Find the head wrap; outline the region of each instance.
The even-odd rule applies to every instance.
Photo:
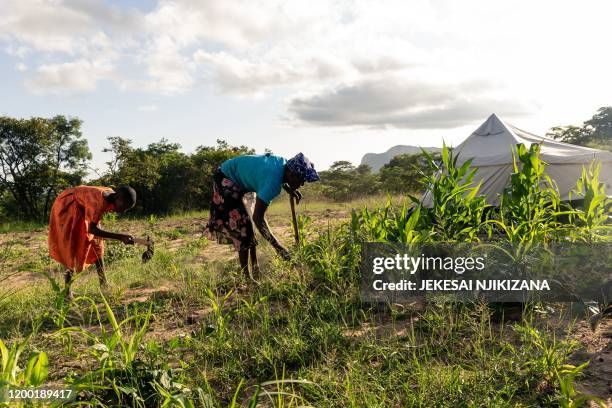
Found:
[[[287,161],[286,165],[289,171],[303,177],[306,182],[314,182],[320,180],[319,176],[314,168],[314,164],[307,158],[302,153],[298,153],[297,155]]]

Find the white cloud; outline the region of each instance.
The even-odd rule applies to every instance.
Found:
[[[133,90],[153,92],[159,93],[167,95],[183,92],[193,86],[195,82],[193,75],[195,66],[191,58],[182,54],[172,39],[167,36],[160,36],[142,52],[140,54],[137,59],[140,64],[146,66],[146,75],[139,79],[131,79],[123,81],[122,88],[128,90]]]
[[[62,94],[94,91],[98,81],[102,79],[111,79],[115,70],[114,63],[119,57],[126,42],[118,35],[137,27],[137,13],[128,9],[121,9],[91,0],[9,0],[0,3],[0,40],[8,41],[7,53],[22,59],[27,56],[32,59],[33,70],[17,69],[26,75],[24,82],[27,88],[36,93],[57,93]]]
[[[93,91],[96,87],[97,81],[110,78],[113,73],[113,66],[103,61],[91,61],[83,59],[75,60],[76,61],[54,64],[45,64],[38,67],[34,76],[26,81],[26,86],[35,93],[52,93],[61,94],[77,92]]]
[[[20,72],[24,72],[28,70],[28,66],[24,63],[22,62],[20,62],[15,65],[15,69]]]
[[[305,81],[315,81],[341,77],[350,73],[352,67],[346,62],[332,55],[303,56],[301,60],[295,60],[285,55],[281,55],[276,58],[268,54],[262,58],[256,59],[240,58],[222,51],[211,53],[199,49],[194,55],[194,61],[204,67],[204,75],[210,79],[224,92],[242,95],[255,94],[270,87],[286,85],[296,85]]]
[[[0,39],[17,42],[24,46],[43,52],[56,52],[74,55],[88,51],[90,44],[100,33],[109,32],[123,33],[127,30],[133,30],[138,28],[138,13],[129,9],[121,9],[91,0],[6,0],[0,3]]]
[[[156,8],[146,16],[147,30],[152,33],[160,32],[171,37],[179,47],[186,47],[200,42],[237,49],[257,48],[264,44],[275,43],[284,38],[301,33],[311,33],[339,18],[339,13],[347,6],[322,0],[312,0],[307,4],[301,1],[267,0],[232,0],[220,2],[204,0],[160,0]]]

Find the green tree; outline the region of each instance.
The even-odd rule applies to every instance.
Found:
[[[124,184],[132,186],[138,193],[137,209],[146,210],[154,201],[152,193],[160,178],[160,168],[162,160],[155,147],[150,149],[133,148],[131,144],[131,140],[118,137],[109,137],[110,147],[104,149],[104,152],[109,152],[113,154],[112,158],[107,164],[109,169],[106,175],[99,180],[92,181],[95,184],[100,184],[114,186]],[[158,143],[167,144],[166,140],[162,140]],[[169,145],[164,151],[171,150]]]
[[[82,138],[81,127],[82,122],[77,118],[67,118],[62,115],[51,118],[34,117],[29,119],[19,119],[7,117],[0,117],[0,187],[2,194],[2,205],[4,214],[43,221],[47,219],[54,199],[59,192],[67,187],[80,184],[86,173],[87,163],[91,156],[86,139]]]
[[[405,154],[396,156],[388,163],[381,168],[379,175],[382,187],[386,191],[392,193],[410,193],[421,190],[422,186],[419,181],[423,175],[427,176],[431,175],[431,168],[428,163],[427,157],[421,153],[415,154]],[[436,152],[433,156],[434,160],[440,160],[440,155]]]
[[[180,151],[181,146],[163,139],[144,148],[134,148],[129,139],[113,137],[109,139],[110,147],[104,150],[113,154],[111,160],[107,162],[108,169],[105,175],[94,182],[100,184],[115,186],[127,183],[137,191],[138,197],[136,211],[142,213],[171,213],[192,210],[200,210],[208,207],[211,197],[212,176],[215,169],[224,161],[238,155],[255,153],[245,146],[230,146],[226,141],[218,140],[216,146],[199,146],[193,154],[187,154]]]
[[[582,126],[571,125],[565,126],[557,126],[552,128],[546,135],[560,141],[578,145],[612,150],[612,107],[601,107],[590,119],[584,122]]]
[[[328,170],[320,172],[322,193],[325,197],[340,201],[373,194],[379,191],[380,184],[376,175],[371,172],[370,166],[364,164],[356,167],[349,161],[337,161],[332,164]]]
[[[588,130],[591,140],[593,143],[605,146],[609,149],[612,147],[612,107],[602,107],[594,114],[592,118],[584,122],[584,127]]]

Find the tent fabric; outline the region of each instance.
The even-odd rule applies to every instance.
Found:
[[[535,143],[541,144],[540,157],[547,164],[545,172],[555,181],[562,200],[576,199],[581,197],[575,194],[576,183],[581,174],[583,167],[588,167],[593,160],[602,164],[599,181],[605,183],[605,191],[609,196],[612,191],[612,152],[563,143],[547,137],[539,136],[522,130],[504,122],[493,113],[484,123],[465,140],[454,149],[458,157],[458,163],[462,164],[469,159],[473,159],[472,166],[478,168],[474,180],[474,186],[483,181],[479,193],[485,195],[489,204],[495,205],[499,204],[499,198],[505,187],[509,185],[510,176],[513,171],[513,160],[512,151],[518,143],[524,143],[527,147]],[[422,202],[425,207],[432,207],[431,193],[428,191],[424,194]]]

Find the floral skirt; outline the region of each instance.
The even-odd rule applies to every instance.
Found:
[[[220,243],[229,243],[233,244],[234,248],[239,251],[247,250],[257,245],[252,222],[243,201],[244,192],[239,184],[235,183],[223,174],[218,168],[213,175],[213,193],[210,208],[210,218],[204,232],[210,239],[215,239]]]

